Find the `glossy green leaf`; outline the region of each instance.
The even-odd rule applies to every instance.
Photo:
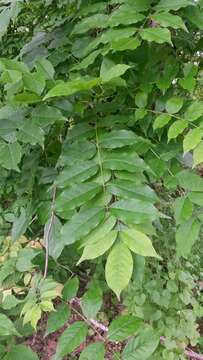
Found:
[[[172,139],[178,138],[176,137],[181,134],[187,127],[188,126],[188,122],[186,120],[182,119],[180,120],[176,120],[170,127],[168,131],[168,141],[170,141]]]
[[[201,141],[202,136],[202,132],[201,128],[197,128],[190,130],[184,138],[183,142],[183,146],[184,152],[185,153],[195,148]]]
[[[125,230],[120,233],[120,237],[122,240],[130,250],[137,254],[144,256],[148,256],[155,257],[161,259],[161,258],[156,252],[149,237],[145,234],[141,232],[134,229],[128,229],[126,230]]]
[[[47,322],[47,326],[45,335],[47,336],[48,335],[51,333],[56,331],[64,326],[64,325],[68,320],[70,316],[70,310],[67,304],[62,304],[56,308],[56,311],[50,313]]]
[[[77,264],[80,264],[82,261],[87,260],[94,259],[100,256],[101,256],[112,246],[116,239],[117,235],[117,231],[113,230],[112,230],[107,234],[103,235],[102,234],[100,238],[95,237],[95,242],[89,244],[84,247],[83,253]]]
[[[167,99],[166,106],[166,111],[171,114],[177,113],[182,107],[183,105],[183,98],[177,97],[178,96],[174,97],[173,97],[168,100]]]
[[[66,355],[70,353],[78,346],[83,342],[84,342],[87,334],[87,326],[84,322],[78,321],[73,324],[72,324],[63,332],[58,341],[56,352],[56,353],[53,358],[53,360],[59,360],[63,358]]]
[[[140,327],[142,323],[142,321],[138,318],[134,316],[130,315],[121,315],[112,321],[109,327],[108,338],[111,341],[122,341],[134,334],[135,334]]]
[[[171,39],[171,35],[169,30],[164,28],[160,28],[156,27],[157,28],[145,28],[139,32],[143,40],[146,40],[150,42],[154,41],[155,42],[161,44],[166,42],[167,43],[172,44]]]
[[[81,211],[73,216],[62,228],[61,232],[62,240],[64,245],[68,245],[73,243],[81,238],[85,236],[93,229],[103,220],[104,216],[104,210],[101,208],[93,208],[82,211]]]
[[[164,113],[162,114],[157,117],[156,118],[153,124],[153,127],[155,130],[163,127],[168,124],[171,119],[171,116],[167,114]]]
[[[117,296],[119,300],[121,292],[121,291],[125,289],[129,282],[132,275],[133,267],[133,261],[132,256],[128,248],[124,243],[120,242],[114,246],[109,255],[107,259],[105,270],[105,277],[108,285],[114,292]]]
[[[79,360],[96,360],[94,359],[100,360],[104,360],[105,352],[105,348],[103,342],[97,342],[90,344],[84,349],[80,355]]]

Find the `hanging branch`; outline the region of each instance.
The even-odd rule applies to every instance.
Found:
[[[56,188],[54,185],[53,191],[51,207],[51,216],[49,221],[46,227],[46,225],[45,224],[44,232],[44,236],[45,254],[45,265],[43,278],[45,279],[47,275],[48,267],[49,249],[49,240],[52,228],[54,221],[55,214],[54,213],[54,207],[56,195]]]

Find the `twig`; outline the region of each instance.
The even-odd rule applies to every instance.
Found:
[[[49,249],[49,241],[50,235],[54,221],[54,216],[55,216],[54,212],[54,208],[56,193],[56,187],[54,187],[53,190],[52,200],[51,209],[51,215],[50,220],[48,224],[47,229],[45,224],[44,236],[45,252],[45,265],[44,274],[43,278],[45,279],[47,275],[48,267]]]

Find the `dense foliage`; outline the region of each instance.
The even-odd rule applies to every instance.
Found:
[[[201,176],[203,157],[203,52],[203,0],[113,0],[109,1],[79,0],[1,0],[0,5],[0,97],[0,286],[0,353],[3,360],[11,360],[26,356],[26,360],[36,360],[40,357],[24,344],[24,339],[36,332],[45,314],[49,312],[45,337],[63,327],[74,311],[82,315],[81,319],[68,326],[59,339],[53,360],[59,360],[68,355],[70,359],[104,359],[106,342],[122,342],[122,351],[114,354],[114,359],[133,360],[186,359],[185,351],[189,345],[200,351],[203,345],[197,324],[203,314],[201,292],[202,261],[203,257],[202,238],[203,180]],[[73,351],[90,336],[90,329],[95,321],[110,323],[107,334],[101,336],[101,341],[90,344],[79,355]],[[106,296],[111,298],[114,310],[108,310],[105,301]],[[78,294],[81,308],[74,310],[73,303]],[[119,301],[123,310],[114,318]]]

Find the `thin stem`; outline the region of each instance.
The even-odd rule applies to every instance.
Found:
[[[161,159],[159,155],[151,148],[150,147],[150,151],[160,160]],[[167,170],[168,171],[170,175],[174,177],[174,175],[168,167]]]
[[[54,221],[54,216],[55,216],[54,212],[54,208],[56,193],[56,187],[54,187],[53,190],[52,200],[51,209],[51,214],[50,221],[49,221],[47,229],[46,230],[46,225],[45,228],[44,235],[45,253],[45,263],[44,274],[43,278],[45,279],[47,275],[48,267],[49,249],[49,241],[50,235]]]

